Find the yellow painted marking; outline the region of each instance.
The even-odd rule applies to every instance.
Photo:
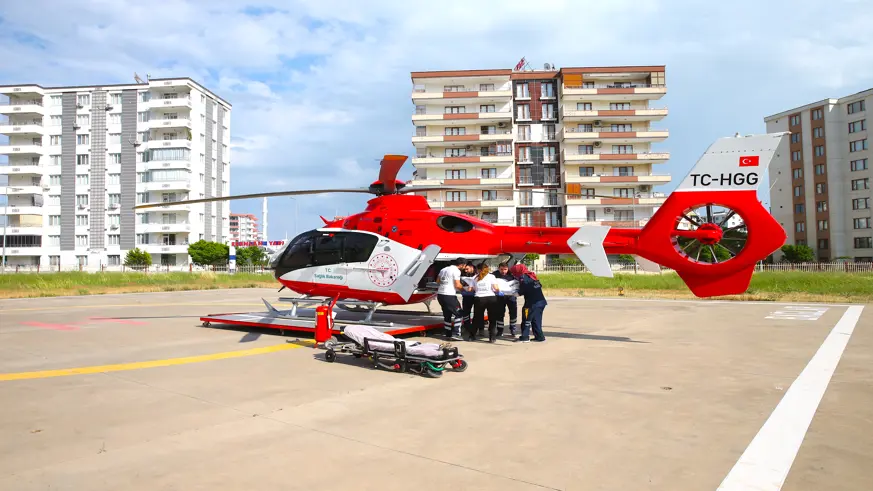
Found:
[[[264,307],[264,303],[231,303],[220,301],[215,302],[177,303],[168,304],[166,303],[140,304],[111,304],[79,305],[56,307],[25,308],[13,309],[6,309],[0,308],[0,312],[29,311],[40,311],[44,312],[51,311],[65,311],[71,309],[91,309],[114,308],[156,307],[193,306],[259,306]]]
[[[186,364],[225,359],[257,355],[298,348],[312,346],[315,341],[305,340],[265,347],[195,356],[148,361],[86,367],[41,371],[14,373],[0,374],[0,381],[35,379],[112,372],[133,370]]]

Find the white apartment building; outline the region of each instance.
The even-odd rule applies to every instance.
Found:
[[[871,156],[867,115],[873,100],[873,88],[838,99],[825,99],[781,112],[764,118],[768,132],[791,132],[788,154],[775,157],[770,167],[771,212],[786,231],[788,244],[804,244],[814,249],[819,260],[825,261],[841,258],[850,258],[865,262],[873,261],[873,198]]]
[[[229,239],[235,242],[250,242],[262,240],[258,226],[258,218],[252,214],[243,214],[231,213],[229,224]]]
[[[225,195],[229,190],[230,104],[189,78],[151,79],[143,83],[68,87],[44,87],[34,84],[0,86],[0,122],[0,133],[9,139],[6,143],[0,135],[0,176],[5,176],[8,184],[0,189],[7,202],[0,210],[8,222],[5,232],[6,267],[29,266],[95,269],[123,264],[127,251],[136,247],[151,253],[153,264],[188,265],[187,244],[201,239],[223,242],[228,234],[229,207],[222,203],[173,205],[173,201]],[[164,201],[167,205],[157,209],[133,210],[136,204]]]
[[[668,161],[669,153],[653,150],[651,145],[667,140],[668,131],[651,127],[667,115],[667,109],[649,105],[666,94],[664,66],[559,68],[548,66],[543,70],[516,70],[508,69],[412,72],[415,135],[411,138],[417,153],[411,161],[416,169],[411,186],[443,185],[452,190],[426,192],[431,208],[444,208],[474,216],[498,224],[526,226],[577,226],[589,224],[607,224],[614,227],[642,227],[665,199],[664,193],[653,192],[654,186],[670,183],[670,175],[655,172],[655,165]]]

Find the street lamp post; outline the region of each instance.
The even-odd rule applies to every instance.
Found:
[[[294,230],[294,237],[296,237],[298,233],[298,224],[297,226],[298,218],[298,201],[297,199],[293,197],[288,197],[295,202],[295,209]]]

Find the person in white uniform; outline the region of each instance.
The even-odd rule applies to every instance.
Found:
[[[455,340],[462,340],[461,335],[461,329],[463,314],[457,296],[458,291],[463,289],[460,279],[461,273],[459,266],[465,264],[465,260],[460,258],[454,261],[439,272],[437,279],[438,286],[437,297],[438,302],[442,309],[444,320],[444,330],[446,337]]]
[[[474,317],[470,334],[471,340],[475,341],[484,330],[484,321],[485,313],[487,312],[489,324],[489,342],[495,343],[497,335],[497,323],[501,305],[498,301],[499,290],[497,285],[495,276],[491,274],[488,266],[483,264],[480,269],[473,285],[470,290],[475,292],[474,301]]]

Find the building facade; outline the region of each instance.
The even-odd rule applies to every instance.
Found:
[[[241,214],[231,213],[229,223],[229,237],[232,241],[243,242],[260,241],[262,240],[258,226],[258,218],[252,214]]]
[[[666,94],[665,68],[661,66],[554,68],[549,66],[543,70],[518,70],[506,69],[415,72],[411,73],[415,156],[412,160],[415,171],[411,186],[446,186],[449,190],[424,192],[432,208],[442,208],[474,216],[496,224],[526,226],[571,226],[606,224],[616,227],[639,227],[644,225],[666,197],[653,191],[654,186],[670,183],[670,175],[655,173],[655,165],[669,160],[669,153],[652,151],[652,144],[665,141],[669,132],[652,128],[652,123],[663,120],[668,110],[649,106]]]
[[[0,148],[0,175],[5,175],[8,184],[0,189],[7,202],[1,209],[9,224],[4,231],[7,265],[92,269],[123,264],[126,252],[136,247],[151,253],[153,264],[188,265],[187,244],[201,239],[224,242],[228,235],[229,208],[224,202],[173,206],[174,201],[226,195],[230,187],[230,104],[189,78],[158,79],[132,84],[68,87],[44,87],[33,84],[0,87],[0,123],[0,134],[9,138]],[[167,202],[161,209],[133,210],[136,203]]]
[[[871,207],[873,172],[870,167],[871,153],[868,138],[867,120],[868,108],[873,102],[873,88],[838,99],[825,99],[763,118],[768,132],[790,132],[789,154],[777,156],[770,166],[771,212],[787,232],[787,244],[802,244],[814,248],[818,260],[825,261],[850,257],[856,261],[873,261],[873,224],[871,220]]]

